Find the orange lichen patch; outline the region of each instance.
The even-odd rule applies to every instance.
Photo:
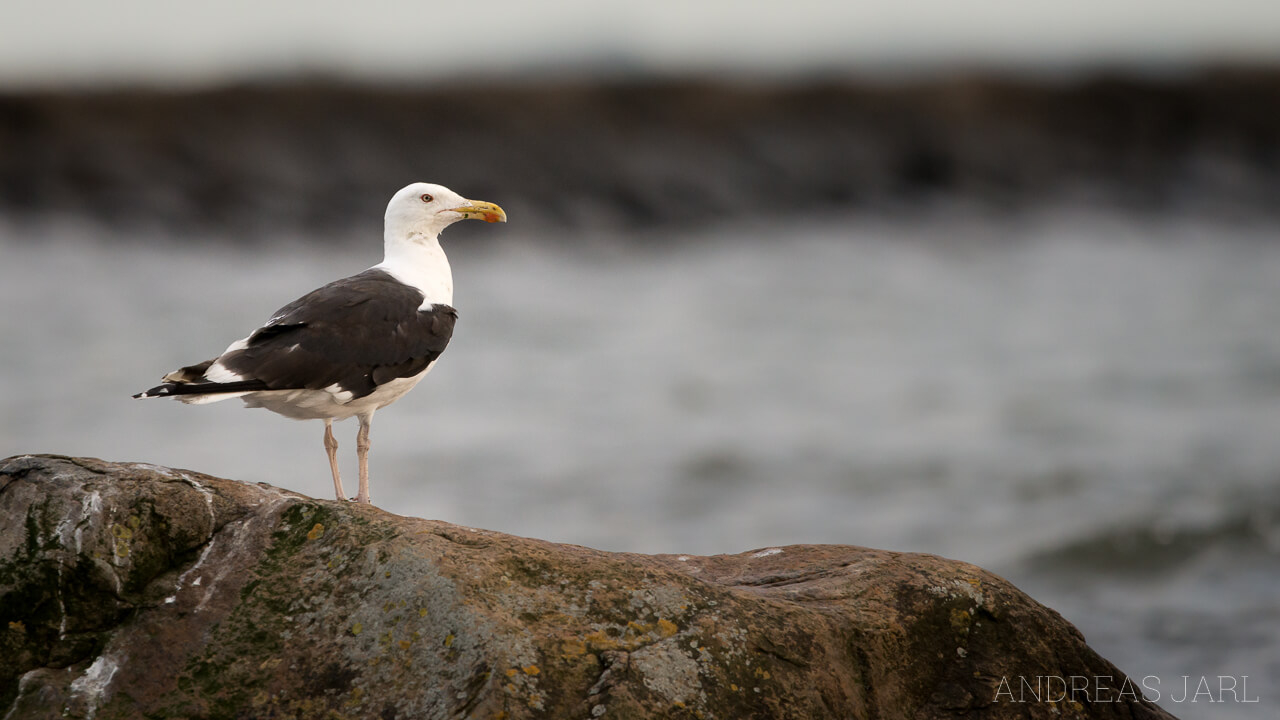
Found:
[[[968,633],[972,617],[968,611],[958,608],[953,608],[950,613],[950,623],[954,631],[962,633]]]
[[[351,626],[350,631],[353,636],[359,636],[363,629],[362,623],[356,622]]]
[[[412,640],[403,640],[398,643],[400,648],[403,650],[408,650],[412,644]]]
[[[761,667],[757,666],[755,670],[755,675],[763,679],[767,680],[771,678],[771,674],[766,670]]]
[[[663,637],[670,637],[678,632],[678,626],[674,623],[666,619],[659,619],[656,624],[659,634]]]
[[[311,530],[307,533],[306,538],[309,542],[317,539],[323,535],[325,531],[324,525],[320,523],[316,523]]]
[[[540,669],[536,665],[530,664],[532,665],[525,666],[523,669],[524,672],[529,675],[537,675],[540,673]]]
[[[516,676],[520,671],[516,668],[510,668],[505,671],[506,676],[510,678]]]
[[[603,630],[598,630],[583,637],[583,639],[587,645],[593,648],[604,650],[618,648],[618,642],[611,637]]]
[[[455,635],[451,633],[446,636],[443,643],[446,648],[451,647],[455,639]]]
[[[561,654],[566,659],[570,659],[582,656],[587,653],[587,646],[583,641],[575,639],[566,640],[561,643]]]

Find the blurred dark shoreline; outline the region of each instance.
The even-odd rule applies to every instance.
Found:
[[[473,197],[498,201],[528,230],[586,234],[850,211],[901,217],[959,207],[1006,213],[1057,203],[1120,208],[1127,211],[1273,219],[1280,214],[1280,68],[1205,71],[1166,79],[1100,75],[1054,82],[974,76],[885,84],[833,80],[752,85],[670,80],[392,87],[305,80],[194,91],[14,92],[0,95],[0,215],[18,223],[71,218],[126,231],[211,232],[250,242],[286,228],[332,238],[369,228],[393,191],[411,180],[439,181]]]

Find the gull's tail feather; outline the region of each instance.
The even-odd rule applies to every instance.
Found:
[[[269,389],[261,380],[251,380],[228,383],[201,382],[197,383],[164,383],[132,396],[136,399],[162,397],[176,397],[186,400],[183,396],[202,395],[241,395],[251,392],[268,390]]]
[[[243,380],[231,382],[214,382],[205,377],[205,373],[216,360],[212,359],[198,364],[181,368],[165,375],[162,379],[163,383],[133,396],[134,399],[165,397],[174,397],[188,404],[201,404],[239,397],[248,393],[269,389],[262,380]]]

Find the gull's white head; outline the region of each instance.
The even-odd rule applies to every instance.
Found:
[[[443,229],[455,222],[465,219],[480,219],[490,222],[506,222],[505,212],[496,204],[489,202],[469,200],[443,186],[429,183],[413,183],[399,190],[389,202],[385,216],[385,231],[388,240],[406,239],[413,235],[423,235],[434,240]]]

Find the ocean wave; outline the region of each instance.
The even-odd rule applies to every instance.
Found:
[[[1065,576],[1087,575],[1097,580],[1099,575],[1121,575],[1133,579],[1172,575],[1194,566],[1210,556],[1244,567],[1256,566],[1260,563],[1280,563],[1280,492],[1272,492],[1234,502],[1231,508],[1209,519],[1180,519],[1176,516],[1154,513],[1063,542],[1058,547],[1033,553],[1019,562],[1020,566],[1046,575]]]

